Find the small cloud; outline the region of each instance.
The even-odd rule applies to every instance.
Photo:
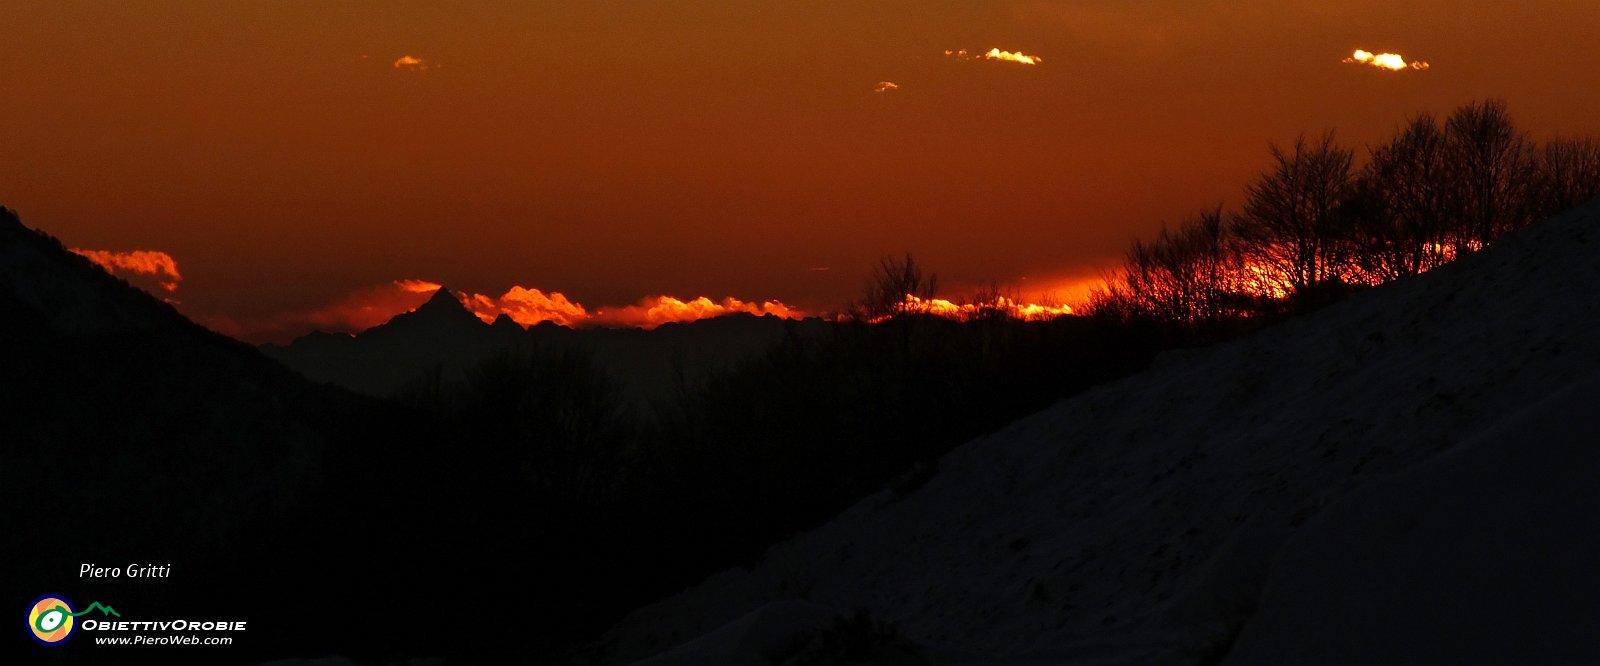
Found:
[[[827,266],[817,266],[815,267],[811,267],[806,270],[809,272],[827,272],[831,270],[831,267]]]
[[[393,62],[393,67],[398,70],[417,71],[417,72],[426,71],[433,68],[433,64],[422,59],[409,55],[404,55]]]
[[[896,91],[901,87],[897,84],[890,81],[879,81],[874,88],[874,93],[887,93]]]
[[[73,248],[69,251],[85,257],[108,272],[120,277],[143,276],[155,278],[164,290],[170,292],[176,291],[182,279],[175,260],[165,252],[142,250],[122,252]]]
[[[1409,69],[1419,71],[1427,70],[1432,66],[1428,63],[1421,61],[1407,62],[1402,55],[1391,53],[1374,53],[1358,49],[1351,56],[1346,58],[1341,62],[1355,64],[1364,64],[1392,71],[1401,71]]]
[[[440,284],[424,280],[412,279],[401,279],[393,282],[394,286],[404,292],[413,293],[432,294],[442,287]]]
[[[948,50],[944,51],[945,56],[961,60],[967,60],[976,57],[984,60],[1012,62],[1029,65],[1035,65],[1042,62],[1043,58],[1036,55],[1030,55],[1019,52],[1004,51],[998,48],[993,48],[983,54],[975,56],[966,49]]]
[[[1020,52],[1015,52],[1003,51],[997,48],[994,48],[984,54],[984,59],[1015,62],[1030,65],[1035,65],[1042,61],[1041,57],[1034,55],[1027,55]]]

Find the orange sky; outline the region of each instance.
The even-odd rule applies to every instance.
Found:
[[[514,285],[562,293],[589,306],[631,304],[648,295],[734,297],[828,310],[853,297],[878,256],[910,250],[953,288],[993,280],[1027,289],[1091,274],[1136,238],[1208,204],[1236,202],[1242,185],[1265,163],[1267,142],[1333,126],[1352,144],[1372,143],[1413,112],[1499,95],[1535,137],[1600,133],[1600,93],[1589,83],[1600,68],[1600,2],[1258,2],[1231,0],[916,2],[102,2],[12,0],[0,5],[0,202],[75,248],[165,251],[181,266],[180,308],[196,316],[248,321],[325,307],[361,290],[417,278],[476,293],[502,294]],[[1430,62],[1431,69],[1394,72],[1340,62],[1358,48]],[[1037,65],[981,57],[995,48],[1041,58]]]

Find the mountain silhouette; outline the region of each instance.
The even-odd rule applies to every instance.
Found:
[[[310,504],[330,454],[352,429],[382,436],[371,424],[364,401],[338,388],[313,385],[247,345],[214,333],[185,319],[176,310],[66,249],[52,237],[25,227],[13,212],[0,207],[0,461],[0,550],[8,561],[0,581],[10,599],[52,590],[87,603],[95,598],[123,609],[185,610],[163,600],[183,598],[198,604],[249,603],[263,592],[238,569],[263,564],[251,554],[269,552],[262,539],[285,533],[284,515]],[[78,562],[121,567],[129,557],[158,558],[176,572],[158,587],[141,581],[77,579]],[[263,630],[254,652],[282,631]],[[229,600],[217,596],[223,581],[229,581]],[[269,618],[270,608],[262,604],[259,617]]]
[[[442,288],[414,311],[399,314],[387,322],[355,335],[314,332],[285,345],[262,345],[262,351],[312,380],[331,383],[370,395],[388,395],[432,372],[442,372],[451,380],[461,380],[470,368],[496,353],[515,349],[522,341],[523,331],[511,321],[512,327],[487,325],[473,314],[446,288]]]
[[[465,323],[480,323],[478,317],[472,314],[448,288],[441,287],[427,301],[412,312],[403,314],[396,317],[400,322],[411,318],[433,322],[451,321]]]
[[[685,382],[723,369],[755,355],[789,335],[818,335],[830,325],[818,319],[791,321],[768,315],[736,314],[682,323],[668,323],[653,329],[596,327],[575,329],[544,322],[526,329],[503,313],[487,324],[469,311],[449,290],[442,288],[414,311],[397,315],[388,322],[353,335],[314,332],[285,345],[263,344],[262,351],[312,380],[331,383],[373,396],[391,395],[427,378],[438,377],[448,382],[462,382],[482,362],[499,354],[525,352],[553,353],[578,352],[587,355],[616,382],[631,403],[643,410],[670,398]]]

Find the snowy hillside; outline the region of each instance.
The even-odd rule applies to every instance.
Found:
[[[884,492],[862,502],[827,525],[776,547],[753,569],[727,572],[624,619],[600,645],[615,664],[763,663],[771,651],[835,613],[863,609],[947,661],[958,663],[1194,663],[1226,656],[1226,664],[1600,661],[1600,552],[1593,513],[1600,504],[1600,430],[1590,412],[1600,383],[1600,202],[1504,239],[1489,251],[1218,348],[1164,357],[1149,372],[1085,393],[951,452],[927,485],[901,498]]]

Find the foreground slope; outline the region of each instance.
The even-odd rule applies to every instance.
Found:
[[[1438,459],[1374,483],[1341,499],[1287,542],[1276,558],[1258,610],[1232,652],[1229,664],[1349,663],[1597,663],[1600,651],[1592,637],[1600,622],[1600,532],[1595,529],[1600,489],[1600,423],[1588,416],[1600,394],[1600,372],[1544,396],[1536,396],[1524,410],[1507,416]]]
[[[352,457],[352,443],[374,430],[368,404],[337,389],[313,385],[249,347],[186,320],[177,311],[69,251],[48,235],[29,229],[10,211],[0,207],[0,562],[0,590],[6,599],[31,599],[45,592],[104,602],[144,618],[183,613],[244,613],[257,629],[232,650],[195,657],[212,664],[247,660],[302,645],[312,650],[333,642],[320,636],[307,637],[290,619],[301,613],[291,585],[319,585],[313,574],[328,566],[329,542],[313,541],[307,517],[329,513],[319,502],[334,471],[329,461]],[[78,576],[80,564],[122,568],[130,563],[170,565],[170,577],[156,581],[126,577],[92,579]],[[83,638],[48,654],[53,663],[104,662],[107,656]],[[45,653],[19,630],[0,641],[0,655],[37,658]],[[184,661],[170,652],[127,652],[114,657],[120,663]],[[297,557],[315,551],[319,559]]]
[[[725,573],[626,618],[599,645],[615,663],[758,663],[833,613],[864,609],[941,658],[959,663],[1193,663],[1227,657],[1231,663],[1352,663],[1494,661],[1529,653],[1560,661],[1600,661],[1600,566],[1591,523],[1600,468],[1585,410],[1600,372],[1600,203],[1510,236],[1486,252],[1217,348],[1166,357],[1144,374],[1091,391],[955,450],[927,484],[903,498],[886,492],[862,502],[822,528],[775,547],[759,567]]]
[[[106,556],[109,543],[124,552],[170,553],[164,544],[196,542],[199,533],[214,546],[238,539],[250,522],[285,510],[311,482],[327,443],[326,417],[333,409],[330,392],[311,385],[249,347],[193,324],[170,307],[65,250],[55,239],[24,227],[12,212],[0,207],[0,455],[0,487],[9,519],[0,542],[30,553],[6,573],[24,580],[51,581],[84,556]]]

